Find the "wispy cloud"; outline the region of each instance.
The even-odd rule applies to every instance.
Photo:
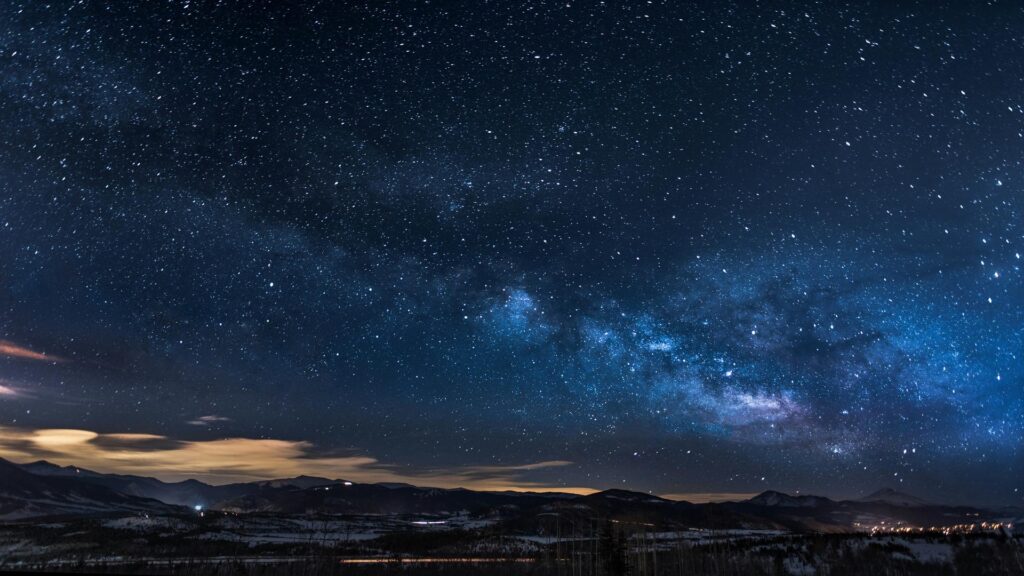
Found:
[[[539,471],[572,465],[570,461],[558,460],[504,466],[496,465],[415,469],[402,468],[364,455],[336,456],[316,454],[313,444],[304,441],[243,438],[191,441],[179,440],[159,435],[131,433],[108,434],[76,429],[29,429],[0,426],[0,457],[20,461],[43,458],[62,465],[74,465],[105,472],[154,476],[170,481],[194,478],[215,483],[258,480],[295,476],[303,474],[363,482],[399,482],[444,488],[462,487],[480,490],[557,491],[580,493],[594,492],[591,488],[553,485],[529,477]]]
[[[187,421],[188,424],[196,426],[209,426],[216,423],[230,421],[231,419],[227,417],[216,415],[204,415],[193,420]]]
[[[19,399],[34,398],[35,394],[29,392],[21,382],[14,382],[8,379],[0,378],[0,400],[7,399]]]
[[[33,350],[26,347],[7,340],[0,340],[0,356],[3,356],[17,359],[58,363],[67,361],[64,358]]]

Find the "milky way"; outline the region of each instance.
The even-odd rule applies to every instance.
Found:
[[[113,440],[156,442],[139,448],[173,476],[164,444],[200,451],[207,441],[259,447],[259,457],[300,472],[353,463],[348,475],[469,484],[493,474],[489,486],[627,488],[664,494],[749,493],[769,488],[851,497],[885,485],[943,500],[1010,503],[1024,500],[1024,284],[1022,280],[1024,167],[1024,9],[1010,2],[759,5],[751,3],[239,3],[174,1],[149,4],[5,2],[0,23],[0,450],[6,457],[67,457],[51,438],[74,438],[105,458]]]

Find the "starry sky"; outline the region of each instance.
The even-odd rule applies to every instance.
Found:
[[[0,456],[22,461],[43,458],[100,469],[219,481],[309,473],[360,480],[487,488],[591,490],[615,487],[699,500],[773,489],[850,498],[886,486],[947,502],[1024,502],[1024,165],[1024,9],[1016,2],[254,2],[167,0],[149,3],[3,2],[0,28]]]

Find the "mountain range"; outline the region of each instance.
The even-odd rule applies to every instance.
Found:
[[[84,482],[74,477],[58,475],[50,476],[36,474],[0,458],[0,520],[11,520],[58,515],[84,515],[114,513],[175,513],[180,508],[142,495],[130,495],[109,487],[100,482]]]
[[[92,515],[179,515],[208,510],[239,514],[300,515],[419,514],[440,516],[464,513],[497,518],[510,530],[535,524],[538,517],[553,514],[578,524],[604,519],[663,527],[737,528],[829,532],[864,530],[876,526],[937,526],[994,521],[1024,523],[1024,510],[1017,508],[990,509],[936,504],[886,488],[858,499],[837,501],[824,497],[767,491],[745,501],[699,504],[665,499],[649,494],[614,489],[583,496],[563,493],[489,492],[460,489],[423,488],[404,484],[368,484],[310,476],[214,486],[195,480],[168,482],[148,477],[100,473],[71,466],[60,466],[44,461],[16,464],[0,459],[0,521],[21,521],[32,518]]]

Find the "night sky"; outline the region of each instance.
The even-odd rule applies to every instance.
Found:
[[[1017,2],[534,2],[32,2],[3,2],[0,29],[0,457],[219,482],[307,473],[365,481],[406,481],[421,485],[570,490],[623,488],[697,500],[775,489],[850,498],[885,486],[946,502],[1021,503],[1024,497],[1024,9]]]

